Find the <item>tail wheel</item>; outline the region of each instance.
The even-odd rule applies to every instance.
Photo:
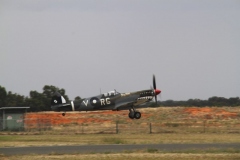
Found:
[[[139,119],[141,118],[141,113],[139,112],[135,112],[134,114],[134,118]]]

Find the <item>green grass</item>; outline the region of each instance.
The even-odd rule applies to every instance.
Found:
[[[126,142],[122,139],[114,137],[107,137],[102,139],[103,143],[112,144],[124,144],[128,143]]]
[[[193,134],[175,133],[165,133],[161,134],[96,134],[62,135],[44,135],[46,134],[40,135],[0,135],[0,147],[19,146],[25,146],[58,145],[77,145],[98,144],[143,144],[176,143],[186,144],[189,143],[240,143],[240,134],[230,134],[222,133],[218,134],[210,133],[197,133]]]
[[[150,153],[154,153],[158,152],[158,149],[149,148],[148,150],[147,148],[147,152]]]

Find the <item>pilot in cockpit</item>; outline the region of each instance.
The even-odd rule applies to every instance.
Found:
[[[118,93],[115,89],[114,91],[109,91],[108,93],[104,93],[104,96],[114,96]]]
[[[110,91],[109,93],[108,91],[108,96],[114,96],[115,95],[115,91]]]

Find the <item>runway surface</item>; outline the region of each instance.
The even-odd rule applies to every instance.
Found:
[[[9,155],[13,155],[34,154],[68,154],[87,153],[110,153],[123,152],[127,152],[137,150],[148,150],[152,149],[160,151],[174,151],[202,149],[206,150],[209,149],[240,149],[240,143],[226,143],[222,144],[218,143],[219,144],[144,144],[130,145],[124,144],[102,145],[85,145],[63,146],[47,146],[25,147],[8,147],[0,148],[0,154]]]

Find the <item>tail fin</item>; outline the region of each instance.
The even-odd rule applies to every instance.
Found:
[[[52,98],[51,100],[51,104],[52,106],[66,103],[66,101],[64,97],[58,92],[55,92],[55,93]]]
[[[52,98],[51,101],[51,109],[54,111],[70,111],[75,110],[73,103],[74,102],[68,103],[67,104],[65,99],[60,93],[56,92],[55,93]]]

